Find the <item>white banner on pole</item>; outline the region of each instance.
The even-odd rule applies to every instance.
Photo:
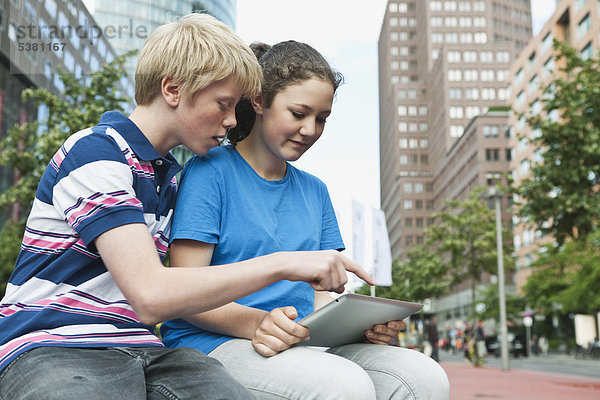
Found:
[[[353,200],[352,203],[352,256],[354,261],[364,267],[365,259],[365,244],[366,240],[365,233],[365,207],[357,201]]]
[[[378,208],[372,207],[372,238],[373,276],[376,282],[377,286],[392,286],[392,275],[391,271],[392,267],[392,261],[391,250],[384,211]]]

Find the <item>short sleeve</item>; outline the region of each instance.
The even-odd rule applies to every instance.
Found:
[[[132,223],[145,223],[142,202],[137,198],[133,185],[132,173],[121,150],[114,140],[105,135],[90,135],[79,140],[66,154],[60,165],[52,192],[52,202],[56,210],[63,215],[66,221],[79,235],[87,246],[98,236],[115,227]]]
[[[181,177],[171,231],[170,242],[176,239],[190,239],[207,243],[215,244],[219,243],[222,211],[222,193],[224,189],[222,176],[216,168],[204,157],[195,156],[186,164]]]

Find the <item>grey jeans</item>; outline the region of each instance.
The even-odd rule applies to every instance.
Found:
[[[449,400],[449,383],[446,373],[437,362],[417,351],[399,347],[368,344],[353,344],[330,349],[325,351],[304,347],[293,347],[272,357],[262,357],[252,348],[250,340],[242,339],[233,339],[221,345],[208,354],[221,362],[230,372],[237,379],[253,393],[257,399],[268,400]]]
[[[40,347],[31,350],[21,355],[4,369],[0,374],[0,400],[26,399],[31,400],[71,399],[103,400],[172,399],[255,399],[252,395],[231,376],[219,362],[191,348],[170,349],[166,348],[106,348],[98,349],[76,348]]]

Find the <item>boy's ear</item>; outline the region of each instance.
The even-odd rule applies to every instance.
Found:
[[[259,94],[251,98],[251,103],[257,115],[262,115],[263,113],[262,98],[261,94]]]
[[[177,107],[181,99],[180,89],[179,85],[174,83],[173,78],[169,77],[163,77],[161,84],[161,94],[163,98],[168,105],[172,107]]]

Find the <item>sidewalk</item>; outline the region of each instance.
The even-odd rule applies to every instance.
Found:
[[[441,361],[441,365],[448,375],[451,387],[451,400],[492,399],[523,400],[556,400],[560,399],[577,400],[587,400],[600,399],[600,380],[548,373],[511,369],[505,372],[501,368],[484,366],[477,368],[467,365],[454,362],[447,362]]]

